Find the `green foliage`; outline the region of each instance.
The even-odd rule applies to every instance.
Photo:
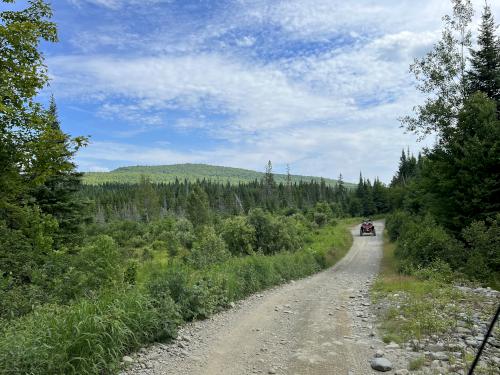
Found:
[[[463,269],[465,274],[467,274],[469,278],[486,282],[497,287],[500,283],[500,225],[500,213],[495,218],[491,218],[486,221],[478,221],[474,222],[468,227],[464,229],[462,233],[467,247],[467,263]]]
[[[122,167],[110,172],[93,172],[85,173],[84,179],[84,183],[92,185],[96,185],[109,183],[136,184],[140,182],[141,176],[146,176],[154,183],[175,183],[176,180],[193,182],[205,180],[209,180],[215,183],[236,185],[250,183],[262,180],[264,173],[245,169],[217,166],[202,164],[176,164],[174,165]],[[307,183],[313,181],[319,184],[321,177],[290,175],[290,180],[292,184]],[[273,177],[276,184],[286,184],[287,180],[287,175],[274,173]],[[336,186],[337,181],[330,179],[324,179],[328,186]],[[351,188],[354,184],[343,183],[347,188]]]
[[[186,213],[188,218],[193,225],[197,228],[201,227],[210,223],[210,217],[209,204],[208,197],[205,191],[198,185],[194,185],[193,190],[189,194],[187,198],[187,202]]]
[[[37,309],[34,313],[13,322],[3,331],[0,340],[0,373],[56,374],[94,374],[114,372],[123,353],[148,342],[174,337],[178,318],[176,307],[168,297],[157,299],[157,294],[153,297],[133,289],[103,295],[97,300],[84,300],[66,307],[54,306],[47,306]]]
[[[499,275],[498,271],[500,263],[498,250],[500,246],[499,215],[484,221],[476,221],[462,230],[463,242],[454,237],[428,215],[424,218],[413,216],[404,211],[396,211],[387,217],[386,224],[389,237],[392,241],[397,240],[396,254],[400,262],[400,269],[406,273],[414,275],[421,279],[435,279],[441,281],[449,282],[458,277],[457,272],[462,272],[470,279],[475,280],[491,285],[498,285]]]
[[[191,248],[195,238],[194,230],[193,226],[189,220],[180,218],[175,224],[174,227],[174,232],[176,236],[179,240],[181,244],[187,248]]]
[[[459,243],[450,236],[443,228],[436,224],[434,220],[428,216],[417,222],[409,222],[404,229],[403,234],[399,239],[396,255],[401,258],[409,260],[412,264],[423,266],[427,266],[437,259],[443,260],[449,263],[457,264],[462,253]]]
[[[103,288],[108,288],[114,285],[120,285],[123,281],[124,270],[123,266],[124,262],[116,244],[112,238],[106,235],[100,235],[90,243],[85,245],[74,257],[63,279],[57,280],[62,284],[56,287],[60,290],[59,294],[67,293],[71,293],[66,299],[71,299],[75,296],[81,296],[88,295]]]
[[[454,0],[453,17],[445,17],[446,26],[442,38],[425,58],[417,60],[412,69],[419,81],[419,89],[428,96],[424,105],[417,107],[417,117],[403,119],[407,129],[423,135],[436,133],[438,142],[417,159],[403,152],[398,171],[392,182],[389,197],[392,207],[408,212],[396,212],[388,218],[387,227],[392,240],[398,239],[397,252],[403,266],[410,271],[421,266],[426,269],[440,261],[447,263],[453,270],[462,272],[470,278],[494,285],[498,284],[498,244],[494,221],[500,210],[498,195],[500,188],[500,125],[497,108],[500,83],[500,46],[495,24],[489,6],[485,6],[476,50],[471,50],[471,71],[466,72],[466,48],[471,46],[471,34],[468,27],[471,20],[472,6],[469,0]]]
[[[243,257],[233,257],[222,263],[213,264],[200,271],[194,269],[179,260],[174,260],[165,265],[155,265],[141,287],[126,289],[116,288],[115,292],[105,292],[93,299],[83,299],[66,306],[44,306],[2,328],[0,332],[0,373],[6,372],[40,374],[89,374],[110,373],[116,371],[121,356],[149,342],[175,337],[177,325],[184,321],[205,317],[227,306],[229,302],[243,298],[259,290],[293,279],[306,276],[332,264],[346,252],[352,240],[348,230],[349,223],[321,229],[310,248],[295,252],[285,252],[270,256],[259,254]],[[101,248],[113,247],[109,238],[101,237]],[[160,223],[154,226],[161,234],[168,224]],[[303,222],[301,217],[291,217],[296,223]]]
[[[259,208],[250,211],[248,215],[248,222],[255,228],[255,241],[254,250],[263,252],[266,255],[273,254],[282,251],[292,251],[300,249],[302,245],[302,238],[301,234],[303,229],[301,222],[292,217],[275,217]]]
[[[236,216],[225,219],[222,224],[221,234],[232,255],[249,255],[253,253],[253,246],[256,241],[256,232],[254,227],[250,225],[246,217],[242,216]]]
[[[461,113],[457,127],[449,134],[447,143],[437,146],[425,158],[417,188],[424,193],[422,197],[422,205],[435,216],[438,221],[451,230],[457,232],[475,220],[482,220],[500,211],[500,203],[497,197],[500,186],[500,169],[498,161],[500,157],[500,122],[496,119],[495,104],[482,94],[476,94],[467,101]]]
[[[410,213],[401,210],[397,210],[386,217],[386,228],[388,232],[390,240],[393,241],[397,240],[402,234],[405,224],[412,222],[414,218]]]
[[[230,255],[227,249],[226,242],[215,232],[214,228],[210,226],[206,226],[201,231],[197,240],[194,244],[188,259],[189,263],[198,268],[202,268],[212,264],[222,262],[228,259]]]
[[[425,57],[416,59],[410,68],[418,83],[417,88],[427,96],[423,105],[415,106],[416,117],[407,116],[401,119],[407,130],[423,136],[434,133],[443,137],[443,133],[454,126],[467,92],[466,72],[467,58],[463,51],[471,46],[471,33],[469,27],[472,20],[473,10],[470,0],[453,0],[453,15],[443,17],[444,25],[441,39],[436,43],[431,51],[427,53]]]
[[[497,106],[497,110],[500,110],[500,41],[495,34],[497,27],[489,5],[485,4],[482,16],[482,20],[479,31],[477,50],[471,49],[470,69],[468,73],[468,91],[472,94],[478,91],[482,92],[495,101]]]

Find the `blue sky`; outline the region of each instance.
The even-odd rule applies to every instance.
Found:
[[[336,177],[341,172],[347,180],[356,181],[360,170],[372,180],[376,175],[388,183],[396,167],[401,149],[408,147],[415,151],[432,140],[417,144],[414,136],[405,134],[399,127],[398,117],[407,114],[421,99],[415,90],[408,68],[414,57],[423,55],[440,36],[441,17],[450,10],[449,0],[286,0],[52,0],[61,42],[43,46],[52,80],[46,94],[53,93],[57,101],[64,130],[74,135],[91,135],[91,144],[76,157],[80,170],[103,171],[126,165],[163,164],[198,162],[263,170],[268,159],[272,160],[276,171],[283,171],[289,163],[292,173]],[[493,5],[494,14],[499,15],[500,5]]]

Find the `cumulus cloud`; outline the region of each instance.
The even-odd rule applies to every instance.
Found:
[[[192,149],[180,149],[174,144],[148,147],[103,140],[96,142],[79,156],[81,168],[109,163],[134,164],[202,162],[259,169],[269,159],[278,163],[290,163],[297,173],[314,174],[336,177],[340,171],[354,181],[360,169],[389,181],[402,148],[415,143],[415,139],[399,130],[397,118],[407,113],[422,99],[414,89],[408,66],[416,56],[422,56],[440,36],[441,16],[450,10],[449,0],[386,0],[382,1],[298,0],[279,1],[255,0],[231,0],[209,3],[215,10],[202,15],[189,12],[178,22],[168,7],[171,1],[147,0],[152,10],[148,15],[152,27],[146,30],[134,30],[132,26],[117,22],[78,34],[72,41],[85,47],[77,54],[51,56],[48,62],[54,77],[52,85],[57,95],[71,101],[84,101],[94,106],[96,116],[120,120],[136,125],[135,129],[120,132],[119,136],[134,135],[163,126],[181,132],[197,132],[213,142],[208,146],[198,145]],[[120,12],[128,5],[137,5],[139,0],[73,0],[81,5],[87,2]],[[167,115],[173,111],[182,114],[174,120],[166,122]],[[500,12],[500,4],[492,4],[494,12]],[[474,0],[478,10],[483,0]]]

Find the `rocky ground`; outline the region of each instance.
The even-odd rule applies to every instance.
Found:
[[[486,288],[475,288],[456,286],[460,293],[460,299],[444,307],[435,318],[446,318],[450,320],[449,328],[445,333],[433,334],[418,339],[414,338],[400,345],[392,343],[386,346],[386,351],[390,350],[391,354],[397,357],[400,363],[407,363],[406,368],[412,371],[400,371],[401,374],[407,373],[424,374],[467,374],[467,366],[474,358],[487,330],[496,307],[500,302],[500,292]],[[474,374],[500,374],[500,330],[497,322],[492,338],[490,337]],[[399,292],[377,304],[377,314],[381,320],[385,318],[383,311],[391,307],[404,305],[406,297],[404,292]]]
[[[121,375],[172,374],[220,375],[225,374],[310,374],[365,375],[378,373],[382,370],[390,374],[406,374],[410,373],[433,374],[455,371],[461,373],[459,368],[465,356],[477,346],[486,321],[480,314],[464,317],[457,325],[456,332],[447,337],[433,337],[400,345],[393,343],[384,343],[377,328],[382,309],[380,305],[372,305],[370,298],[370,289],[378,272],[383,242],[381,237],[359,237],[357,227],[353,229],[354,243],[350,251],[335,267],[313,276],[275,288],[253,296],[236,304],[230,309],[203,321],[193,322],[182,327],[176,340],[167,344],[157,344],[123,358],[124,369]],[[493,340],[486,357],[491,363],[498,364],[498,340]],[[376,222],[377,233],[383,233],[383,222]],[[488,291],[492,304],[498,296],[496,292]],[[421,365],[410,372],[408,368],[417,364]]]

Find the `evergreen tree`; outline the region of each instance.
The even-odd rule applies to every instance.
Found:
[[[497,107],[497,111],[500,111],[500,41],[498,37],[495,33],[497,27],[492,14],[490,6],[486,4],[483,11],[482,20],[479,31],[478,42],[478,46],[477,50],[471,49],[471,67],[468,73],[468,78],[469,90],[471,94],[477,91],[481,91],[496,102]]]
[[[141,180],[137,190],[135,194],[135,200],[137,203],[137,208],[139,212],[140,218],[144,221],[148,222],[155,218],[159,217],[160,209],[160,199],[151,182],[146,176],[141,176]]]
[[[383,213],[388,211],[388,202],[387,189],[377,177],[373,184],[372,193],[373,197],[373,201],[375,208],[376,213]]]
[[[58,221],[59,227],[55,238],[57,247],[70,244],[81,242],[82,238],[81,233],[82,225],[90,220],[87,208],[89,202],[79,195],[82,174],[77,172],[74,164],[71,160],[73,155],[68,146],[71,141],[67,135],[62,132],[58,117],[57,108],[53,95],[50,101],[48,112],[48,120],[50,127],[50,131],[54,136],[54,142],[58,144],[62,150],[68,150],[56,156],[60,159],[59,164],[66,163],[69,167],[62,171],[57,171],[42,184],[35,187],[31,192],[42,212],[50,215]],[[73,168],[69,168],[70,164]]]
[[[483,220],[500,212],[500,162],[500,122],[496,117],[495,104],[481,92],[472,96],[466,103],[460,115],[458,125],[448,143],[442,146],[437,146],[429,152],[424,160],[421,176],[418,180],[418,188],[422,193],[424,207],[436,217],[440,223],[448,228],[458,232],[474,220]]]
[[[208,197],[205,191],[197,184],[196,184],[188,195],[187,199],[186,212],[188,219],[190,220],[194,227],[199,228],[210,223],[210,219],[209,202]]]
[[[265,173],[263,179],[264,179],[263,183],[264,187],[265,200],[266,208],[272,211],[276,208],[275,195],[275,185],[274,176],[272,170],[272,164],[270,160],[269,160],[266,166]]]

